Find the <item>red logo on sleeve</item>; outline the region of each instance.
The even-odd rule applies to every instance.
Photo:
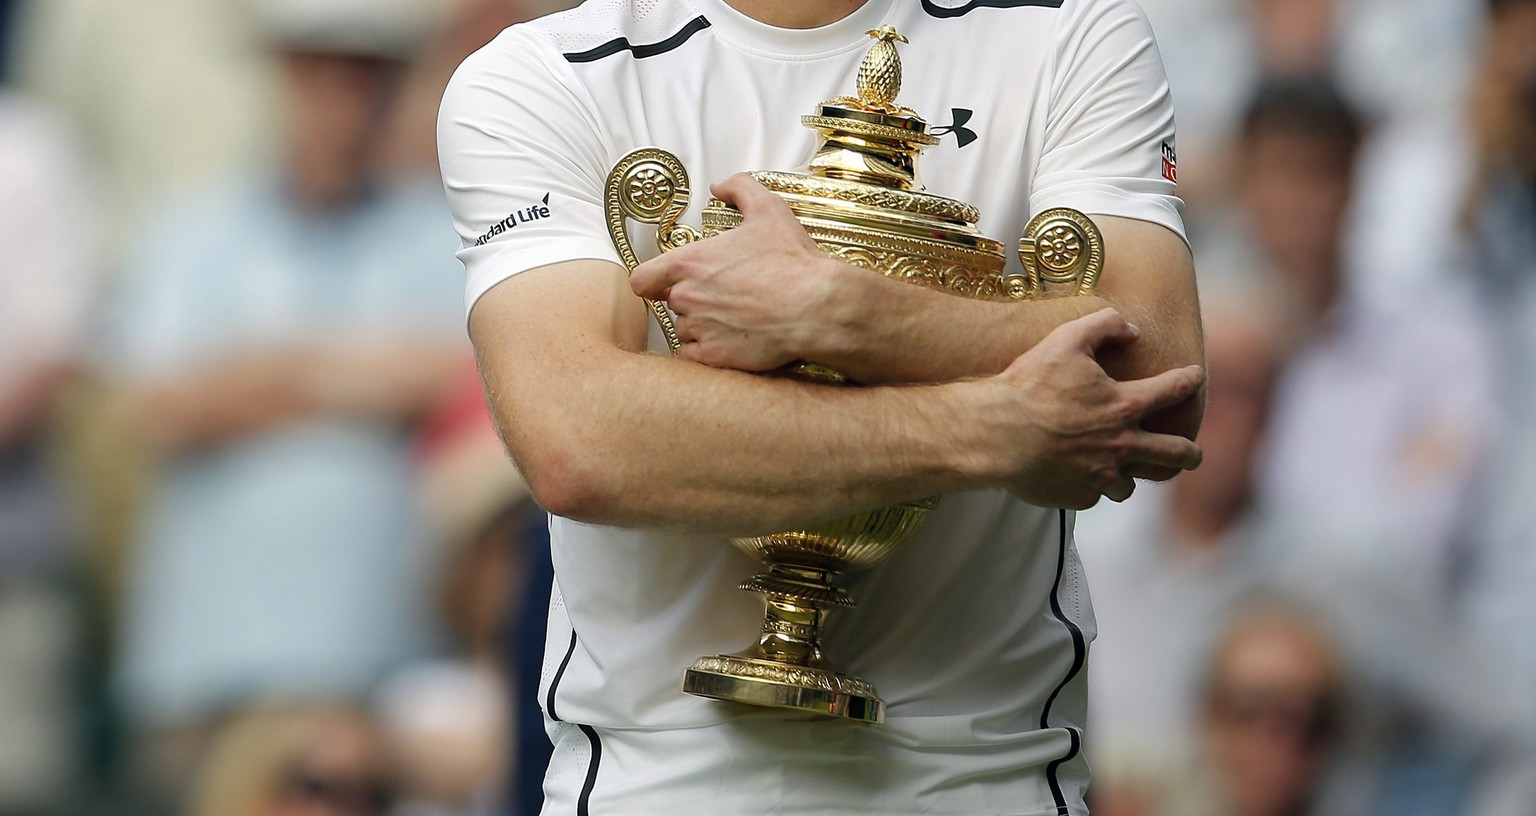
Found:
[[[1177,161],[1176,152],[1173,146],[1166,141],[1161,144],[1162,155],[1161,168],[1162,176],[1171,182],[1177,183]]]

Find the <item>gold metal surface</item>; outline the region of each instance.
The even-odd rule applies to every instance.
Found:
[[[976,229],[980,214],[972,205],[923,192],[916,165],[920,151],[939,142],[916,112],[895,102],[901,86],[901,61],[895,43],[908,41],[889,26],[868,32],[875,40],[858,71],[857,94],[824,102],[801,122],[818,134],[818,146],[803,172],[757,171],[753,178],[782,197],[822,252],[857,267],[955,295],[988,300],[1018,300],[1091,292],[1103,266],[1103,241],[1090,218],[1074,210],[1051,209],[1032,220],[1019,244],[1025,275],[1004,276],[1004,246]],[[683,690],[695,695],[753,705],[786,708],[867,722],[881,722],[885,705],[870,682],[834,671],[821,651],[820,627],[828,609],[856,605],[832,576],[869,567],[909,540],[937,501],[936,497],[858,513],[797,530],[735,540],[735,544],[768,566],[740,586],[765,597],[765,615],[757,644],[738,654],[700,657],[685,674]],[[609,234],[630,271],[640,264],[627,233],[627,219],[657,226],[656,246],[663,252],[740,226],[742,215],[727,203],[711,198],[702,209],[702,233],[678,223],[690,200],[689,176],[677,156],[650,146],[626,154],[610,172],[604,194]],[[810,360],[780,371],[781,375],[831,383],[847,382],[841,373]],[[675,354],[680,345],[670,313],[664,303],[647,301]]]
[[[700,235],[690,227],[676,223],[686,210],[690,193],[689,177],[685,168],[675,155],[658,148],[640,148],[624,156],[609,173],[605,186],[605,215],[610,236],[627,270],[633,272],[640,262],[629,240],[626,218],[632,218],[643,223],[658,225],[657,244],[661,252],[697,241]],[[670,313],[664,302],[645,300],[660,327],[671,350],[676,353],[681,345]]]
[[[1026,272],[1024,297],[1036,298],[1054,295],[1088,295],[1094,290],[1104,263],[1104,243],[1099,228],[1084,213],[1068,208],[1057,208],[1044,211],[1031,220],[1019,242],[1020,258]]]

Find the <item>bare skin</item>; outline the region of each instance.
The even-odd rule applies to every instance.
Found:
[[[684,357],[716,367],[765,372],[799,359],[831,365],[861,383],[942,382],[997,373],[1063,323],[1112,305],[1147,333],[1137,344],[1105,350],[1098,360],[1115,379],[1132,379],[1204,361],[1193,262],[1181,238],[1158,225],[1122,218],[1097,217],[1106,240],[1107,264],[1095,297],[1065,298],[1015,304],[977,301],[893,281],[823,256],[781,199],[742,173],[712,187],[712,192],[744,212],[743,224],[733,231],[659,256],[636,269],[632,289],[642,297],[667,301],[675,313]],[[1149,428],[1194,438],[1204,405],[1203,394],[1152,416]],[[1165,480],[1175,472],[1138,466],[1130,475]]]
[[[803,29],[818,27],[833,23],[852,13],[862,6],[866,0],[725,0],[730,6],[759,21],[782,28]]]
[[[734,535],[757,534],[934,493],[1003,486],[1033,504],[1081,509],[1131,488],[1121,468],[1139,462],[1177,470],[1198,465],[1200,449],[1187,439],[1138,429],[1146,415],[1191,398],[1203,383],[1203,371],[1194,365],[1124,384],[1113,381],[1093,360],[1096,349],[1136,343],[1137,332],[1111,309],[1069,322],[993,377],[942,384],[853,388],[807,384],[644,354],[646,312],[619,266],[597,261],[576,261],[532,270],[503,282],[482,297],[471,315],[471,331],[500,427],[536,498],[553,513],[589,523]]]

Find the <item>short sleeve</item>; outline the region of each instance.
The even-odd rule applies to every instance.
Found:
[[[530,269],[575,259],[604,259],[619,263],[602,220],[601,190],[606,173],[606,154],[597,124],[566,74],[559,53],[536,33],[513,28],[467,59],[450,80],[438,118],[438,143],[441,172],[461,247],[457,254],[466,269],[466,312],[488,290],[503,280]]]
[[[1126,217],[1158,223],[1186,239],[1182,217],[1183,202],[1177,197],[1174,109],[1166,74],[1150,23],[1134,0],[1087,0],[1080,2],[1055,39],[1054,60],[1044,144],[1031,189],[1031,213],[1064,205],[1092,214]]]

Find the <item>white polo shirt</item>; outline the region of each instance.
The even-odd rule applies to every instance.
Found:
[[[885,724],[828,721],[690,697],[679,690],[682,672],[700,655],[740,650],[754,638],[763,613],[760,598],[734,588],[760,566],[724,541],[551,520],[556,581],[541,696],[556,749],[546,782],[546,814],[1081,814],[1088,777],[1081,744],[1085,707],[1084,663],[1095,628],[1066,512],[1029,506],[998,490],[946,496],[913,541],[867,573],[844,577],[859,607],[830,614],[825,647],[834,666],[875,683],[888,705]],[[928,191],[976,204],[983,232],[1012,245],[1033,213],[1055,206],[1153,221],[1183,235],[1174,177],[1172,108],[1159,54],[1146,20],[1132,0],[870,0],[839,23],[812,30],[781,30],[747,18],[719,0],[596,0],[572,11],[511,28],[461,65],[446,94],[439,129],[442,170],[460,234],[469,306],[492,286],[527,269],[575,259],[617,260],[602,219],[602,184],[613,163],[636,146],[658,145],[681,157],[696,189],[686,222],[697,226],[707,184],[739,171],[801,167],[813,151],[813,135],[798,122],[820,102],[850,92],[872,28],[891,23],[906,37],[902,102],[927,117],[945,138],[922,156],[920,167]],[[666,350],[653,326],[651,349]]]

